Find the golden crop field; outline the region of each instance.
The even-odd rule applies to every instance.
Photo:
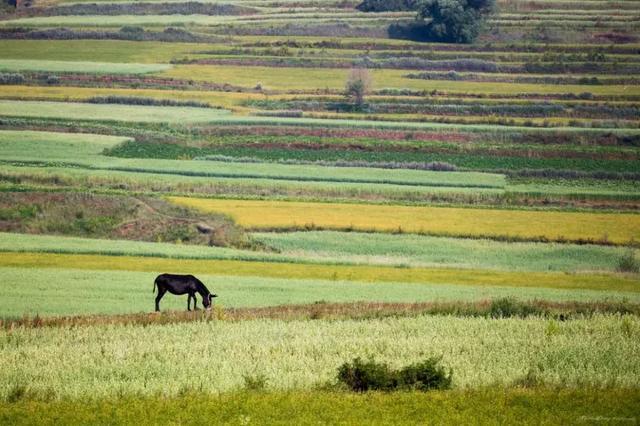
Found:
[[[392,232],[406,232],[453,236],[486,237],[499,237],[519,239],[564,240],[578,241],[583,240],[605,241],[622,244],[640,239],[640,214],[616,214],[580,212],[533,211],[466,208],[377,205],[240,200],[227,200],[169,197],[170,201],[183,206],[196,208],[206,212],[219,212],[230,216],[241,226],[257,229],[321,228]]]

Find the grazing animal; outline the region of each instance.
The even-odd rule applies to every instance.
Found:
[[[175,295],[179,295],[188,294],[188,302],[187,306],[189,312],[191,310],[190,304],[192,297],[194,302],[194,309],[197,309],[197,300],[195,294],[197,292],[202,296],[204,309],[210,310],[212,305],[213,299],[218,296],[210,292],[202,282],[192,275],[187,275],[165,274],[167,273],[157,276],[154,282],[154,294],[157,285],[158,291],[155,301],[155,308],[156,312],[160,312],[159,302],[167,291]]]

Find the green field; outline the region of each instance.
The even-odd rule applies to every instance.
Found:
[[[220,295],[217,303],[226,308],[259,307],[299,304],[312,304],[322,301],[332,303],[356,302],[373,300],[394,303],[474,301],[511,297],[521,300],[546,300],[555,302],[620,301],[640,302],[640,296],[637,291],[604,291],[574,288],[564,289],[533,287],[518,287],[499,285],[479,285],[447,284],[445,277],[438,277],[434,284],[424,284],[393,282],[359,282],[357,277],[352,277],[350,282],[341,277],[333,280],[330,275],[324,279],[302,278],[289,279],[271,278],[266,275],[241,277],[231,267],[211,275],[199,271],[198,276],[214,291]],[[107,265],[91,270],[73,269],[73,264],[69,263],[53,269],[35,266],[26,268],[2,267],[2,273],[7,281],[29,283],[17,288],[6,289],[0,307],[4,317],[21,317],[25,315],[57,316],[64,315],[119,314],[149,312],[153,310],[153,281],[158,273],[127,271],[109,271]],[[186,310],[186,297],[165,296],[160,304],[163,310]],[[73,293],[71,306],[67,292]],[[167,267],[158,271],[177,271]],[[236,269],[242,268],[243,264],[235,264]],[[55,282],[51,281],[51,276],[56,276]]]
[[[138,74],[162,71],[168,69],[170,65],[158,64],[112,63],[90,62],[60,61],[27,60],[0,59],[0,71],[31,71],[64,72],[94,73],[105,74]]]
[[[497,389],[437,391],[429,393],[386,393],[374,392],[358,395],[341,392],[314,391],[296,392],[242,392],[219,396],[210,396],[203,400],[202,394],[190,394],[177,398],[110,398],[98,401],[87,402],[80,407],[69,401],[35,402],[29,400],[0,405],[0,415],[9,422],[17,425],[30,424],[30,420],[24,416],[24,412],[48,412],[55,420],[41,420],[43,424],[71,423],[118,424],[137,424],[137,417],[143,417],[151,423],[162,423],[168,418],[181,423],[205,423],[214,421],[229,424],[250,421],[258,423],[283,423],[310,424],[321,420],[327,423],[352,423],[393,424],[402,423],[411,424],[416,419],[447,419],[452,423],[501,421],[506,423],[539,424],[541,411],[546,421],[560,424],[573,422],[577,417],[581,419],[598,419],[602,418],[635,419],[638,398],[637,391],[628,389],[587,389],[558,390],[553,388],[536,390],[526,389],[503,390]]]
[[[195,245],[81,238],[55,236],[0,233],[0,250],[8,252],[34,252],[80,254],[98,254],[118,256],[145,256],[178,259],[228,259],[239,260],[292,261],[306,263],[359,264],[413,267],[424,267],[443,266],[459,268],[492,269],[501,270],[586,272],[601,271],[614,272],[620,259],[626,251],[622,248],[582,245],[531,243],[507,243],[489,240],[462,239],[409,235],[373,234],[311,231],[286,233],[253,233],[250,238],[278,251],[267,253],[218,247],[206,247]]]
[[[206,122],[218,119],[227,113],[221,110],[203,108],[117,105],[70,103],[46,102],[0,101],[0,115],[8,117],[33,117],[57,119],[93,120],[106,121],[141,122]]]
[[[176,55],[198,50],[203,48],[207,45],[175,43],[147,42],[141,42],[114,40],[0,40],[3,59],[39,61],[99,62],[122,63],[139,63],[146,64],[167,63]]]
[[[319,68],[311,69],[281,68],[278,73],[270,76],[267,67],[212,66],[187,65],[175,67],[160,74],[167,77],[182,78],[195,75],[198,80],[212,81],[248,87],[255,87],[257,83],[271,90],[283,90],[287,89],[304,90],[340,89],[344,84],[348,70]],[[486,83],[451,81],[430,81],[404,78],[406,71],[400,70],[381,70],[372,72],[373,83],[377,89],[400,88],[429,91],[434,90],[453,93],[510,94],[523,93],[542,94],[569,93],[577,94],[585,92],[590,92],[596,95],[606,94],[617,95],[638,95],[637,86],[626,87],[622,86],[536,85],[532,84]]]
[[[513,270],[546,271],[576,271],[615,270],[619,258],[623,255],[624,249],[594,246],[582,246],[561,244],[521,243],[506,243],[488,240],[455,239],[413,235],[399,235],[328,232],[259,233],[252,234],[253,238],[277,249],[283,254],[302,257],[349,260],[371,263],[414,266],[443,265],[462,267]]]
[[[298,182],[324,182],[370,184],[460,188],[501,189],[505,184],[504,176],[496,174],[397,170],[354,167],[329,167],[284,165],[206,161],[141,159],[122,159],[103,155],[105,149],[114,147],[128,139],[95,135],[69,135],[62,133],[0,131],[0,158],[6,161],[28,161],[32,163],[53,163],[60,161],[92,169],[113,170],[148,173],[219,178],[271,179]],[[161,114],[171,114],[175,111],[185,113],[196,108],[189,108],[161,107],[148,107],[155,115],[144,120],[152,121],[163,119],[152,109],[158,109]],[[105,108],[109,110],[111,114],[118,114],[121,106]],[[76,104],[82,112],[90,113],[92,106],[105,106],[90,104],[86,110]]]

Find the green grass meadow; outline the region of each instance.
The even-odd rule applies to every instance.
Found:
[[[212,121],[226,115],[224,111],[213,109],[185,107],[138,106],[51,102],[0,101],[0,115],[10,117],[33,117],[57,119],[66,119],[135,122],[203,122]]]
[[[232,269],[223,274],[210,275],[201,273],[197,275],[211,290],[220,295],[216,303],[226,308],[278,306],[292,304],[311,304],[319,302],[336,303],[370,301],[408,303],[421,302],[476,301],[509,297],[521,300],[546,300],[555,302],[578,301],[621,301],[640,302],[639,292],[609,290],[605,292],[596,290],[531,287],[527,288],[508,286],[449,284],[445,282],[423,283],[381,282],[375,283],[326,279],[289,279],[254,276],[246,277],[235,275]],[[74,269],[70,263],[64,268],[26,268],[2,267],[2,273],[6,283],[24,283],[19,286],[6,287],[0,306],[0,310],[5,317],[20,317],[24,315],[57,316],[100,314],[118,314],[152,312],[154,307],[153,281],[159,273],[172,271],[147,272]],[[161,310],[186,310],[186,296],[165,295],[161,303]]]

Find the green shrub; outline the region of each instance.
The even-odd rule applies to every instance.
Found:
[[[440,358],[431,357],[419,363],[410,365],[399,371],[399,381],[403,387],[410,388],[415,390],[424,391],[435,389],[450,389],[452,382],[452,371],[447,372],[443,366],[439,365]]]
[[[514,298],[501,298],[499,299],[492,300],[489,310],[489,317],[494,318],[525,317],[538,314],[545,314],[541,309],[529,304],[519,301]]]
[[[347,385],[352,391],[362,392],[370,390],[391,390],[397,387],[397,381],[393,373],[386,364],[378,363],[372,360],[367,362],[363,361],[359,358],[355,358],[352,363],[344,363],[338,370],[338,380]]]
[[[640,272],[640,261],[636,258],[634,249],[628,249],[618,260],[616,269],[620,272],[627,272],[636,273]]]
[[[20,384],[14,384],[9,390],[5,400],[10,403],[14,403],[19,401],[23,399],[27,396],[27,386]]]
[[[0,73],[0,84],[6,84],[10,85],[15,84],[22,84],[25,80],[24,76],[22,74],[16,73]]]
[[[244,389],[252,391],[261,391],[266,389],[267,384],[267,380],[265,376],[261,374],[255,375],[257,376],[245,375],[243,376],[244,382]]]
[[[400,370],[393,370],[383,363],[378,363],[372,360],[366,362],[356,357],[352,363],[344,363],[338,370],[338,380],[347,385],[352,391],[363,392],[371,390],[380,390],[387,391],[405,389],[425,391],[433,389],[447,389],[451,387],[452,379],[452,371],[447,372],[439,363],[439,358],[431,357],[419,363],[410,365]]]

